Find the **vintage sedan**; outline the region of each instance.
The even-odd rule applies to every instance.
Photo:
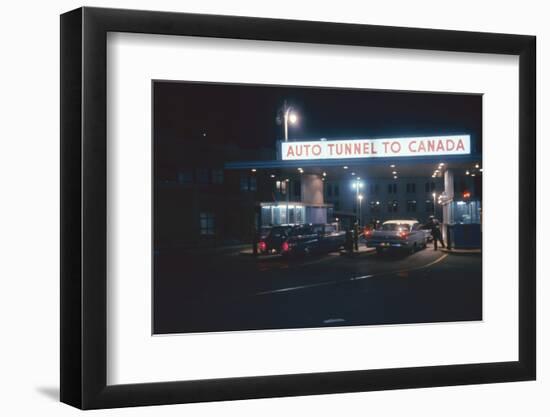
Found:
[[[317,253],[326,253],[340,250],[345,245],[345,232],[339,231],[336,225],[330,224],[309,224],[307,225],[299,225],[288,228],[274,228],[264,240],[259,242],[259,247],[260,253],[269,254],[280,254],[284,256],[292,256],[305,255]]]
[[[427,244],[427,234],[421,228],[421,224],[415,220],[391,220],[383,223],[380,229],[366,231],[365,238],[367,247],[374,247],[378,253],[382,253],[385,249],[392,250],[400,250],[412,253],[418,250],[425,248]]]

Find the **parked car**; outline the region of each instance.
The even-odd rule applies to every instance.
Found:
[[[286,229],[272,230],[265,240],[259,243],[260,252],[265,253],[278,253],[285,256],[300,255],[304,255],[316,253],[326,253],[340,250],[345,245],[345,232],[339,231],[336,225],[330,224],[303,225],[295,226]]]
[[[427,236],[424,230],[421,229],[421,224],[415,220],[391,220],[383,223],[380,229],[368,231],[365,237],[367,247],[374,247],[379,254],[387,249],[392,250],[404,250],[412,253],[417,250],[425,248],[427,244]]]
[[[427,242],[431,242],[433,241],[433,237],[431,231],[431,226],[430,226],[426,224],[422,224],[418,227],[426,234]]]

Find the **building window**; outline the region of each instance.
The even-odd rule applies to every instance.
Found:
[[[340,206],[339,201],[335,201],[333,205],[334,206],[334,210],[337,211],[338,211],[340,210]]]
[[[427,199],[425,202],[425,211],[433,213],[434,211],[434,201],[430,199]]]
[[[327,184],[327,195],[328,197],[332,197],[332,184]]]
[[[252,176],[247,176],[249,175],[242,173],[240,179],[240,187],[241,191],[256,191],[257,189],[257,181],[256,177]]]
[[[388,212],[393,213],[398,212],[399,205],[397,200],[392,200],[394,201],[389,201],[387,204]]]
[[[180,184],[191,184],[193,181],[193,174],[192,170],[187,170],[179,172],[178,173],[177,177],[179,185]]]
[[[200,184],[208,184],[209,182],[209,170],[205,168],[199,168],[196,170],[196,174],[197,182]]]
[[[379,184],[370,184],[370,194],[373,195],[378,195],[379,193]]]
[[[215,217],[213,213],[207,212],[200,212],[200,236],[213,236],[215,233]]]
[[[406,186],[406,192],[409,193],[416,193],[416,184],[414,183],[407,183]]]
[[[370,205],[370,209],[371,213],[379,213],[380,211],[380,202],[378,201],[372,201],[368,204]]]
[[[407,212],[416,212],[417,204],[416,200],[408,200],[407,203]]]
[[[215,184],[222,184],[224,180],[224,173],[223,169],[213,169],[211,173],[212,177],[212,183]]]
[[[334,184],[334,194],[337,198],[339,195],[339,186],[338,184]]]
[[[391,183],[393,184],[388,184],[388,193],[391,194],[396,194],[397,192],[397,184],[395,183]]]
[[[432,192],[435,190],[435,183],[433,182],[426,182],[425,185],[425,193]]]
[[[285,181],[281,181],[277,180],[275,183],[277,193],[286,194],[287,186],[289,184]]]

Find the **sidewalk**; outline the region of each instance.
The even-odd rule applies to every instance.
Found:
[[[440,249],[442,252],[454,254],[467,255],[479,255],[482,253],[481,249],[450,249],[446,247],[447,248],[442,248]]]

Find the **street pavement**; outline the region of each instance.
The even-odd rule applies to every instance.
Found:
[[[176,333],[366,325],[482,320],[482,296],[481,255],[459,255],[435,251],[430,247],[410,255],[387,253],[380,255],[365,252],[352,256],[335,253],[288,260],[278,256],[259,258],[241,255],[239,250],[216,252],[205,251],[160,250],[155,257],[154,304],[154,333]]]

